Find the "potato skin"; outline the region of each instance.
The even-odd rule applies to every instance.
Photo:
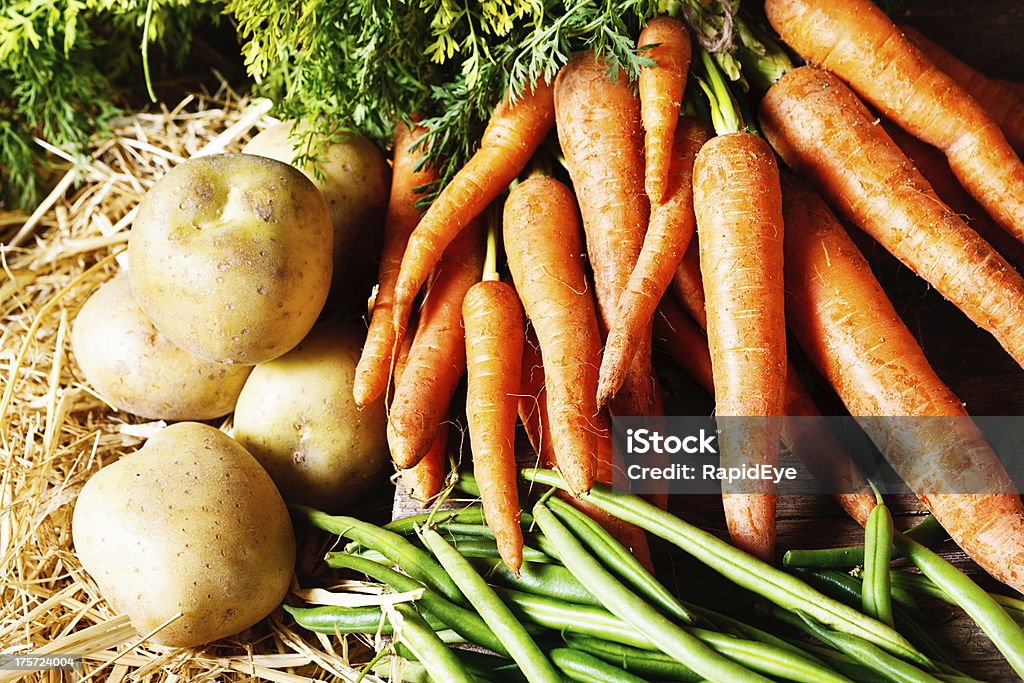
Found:
[[[170,342],[142,312],[132,295],[127,275],[122,273],[101,286],[81,308],[72,327],[71,344],[77,362],[86,380],[108,403],[121,410],[150,419],[178,420],[205,420],[223,416],[231,411],[250,371],[251,367],[213,363],[192,356]]]
[[[190,159],[175,168],[153,186],[142,201],[129,238],[129,273],[133,292],[142,310],[173,343],[197,357],[216,362],[254,364],[275,358],[296,345],[312,327],[325,302],[331,280],[331,225],[326,205],[315,186],[294,168],[272,159],[242,154],[222,154]]]
[[[255,624],[281,604],[289,585],[295,560],[295,542],[287,508],[265,470],[234,439],[206,424],[183,422],[167,427],[156,434],[138,451],[104,468],[90,479],[80,493],[73,513],[72,530],[76,554],[114,610],[128,615],[139,633],[148,633],[181,612],[182,616],[154,635],[153,642],[188,648],[234,634]]]
[[[334,233],[334,275],[328,307],[337,310],[364,308],[367,297],[375,279],[383,237],[383,222],[390,191],[390,169],[382,152],[369,139],[353,134],[327,146],[320,161],[321,178],[316,178],[311,165],[299,169],[319,187],[330,211]],[[293,141],[289,136],[296,124],[290,120],[271,126],[254,137],[243,149],[243,153],[264,156],[291,164],[297,153]],[[308,130],[308,122],[298,122],[298,132]]]
[[[389,460],[386,436],[386,417],[382,400],[361,409],[356,406],[352,394],[354,372],[366,333],[358,326],[319,325],[300,345],[284,356],[256,367],[246,383],[238,400],[234,417],[235,436],[267,470],[288,502],[305,504],[332,513],[338,512],[368,490],[370,484]]]

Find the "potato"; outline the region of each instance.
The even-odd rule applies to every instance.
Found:
[[[234,417],[235,436],[265,467],[288,502],[301,503],[330,512],[337,512],[364,493],[389,459],[386,438],[386,418],[382,400],[359,410],[352,397],[353,378],[365,332],[357,326],[320,325],[295,349],[276,360],[257,366],[247,381],[238,400]]]
[[[372,142],[355,133],[327,146],[318,162],[323,177],[317,179],[311,166],[300,168],[320,189],[330,211],[334,233],[334,275],[329,306],[340,309],[363,308],[375,278],[383,236],[383,222],[390,191],[390,170],[383,154]],[[295,122],[281,122],[266,129],[254,137],[243,149],[244,153],[264,156],[291,164],[297,153],[296,141],[290,137]],[[298,131],[308,130],[308,122],[298,123]]]
[[[141,203],[129,239],[129,273],[133,292],[142,310],[171,342],[195,356],[215,362],[254,364],[277,357],[295,346],[313,325],[326,299],[331,279],[331,225],[326,205],[316,187],[296,169],[275,160],[244,154],[223,154],[190,159],[173,169],[150,189]]]
[[[76,554],[114,611],[128,615],[138,633],[147,633],[172,619],[152,640],[166,645],[182,647],[196,646],[243,631],[265,617],[281,603],[290,583],[295,559],[295,541],[287,509],[266,471],[231,437],[204,423],[181,422],[159,431],[138,451],[98,471],[81,490],[73,513],[72,532]]]
[[[127,275],[120,274],[99,288],[81,308],[72,327],[71,343],[78,365],[87,381],[108,403],[121,410],[151,419],[180,420],[207,420],[230,413],[252,367],[212,363],[192,356],[171,343],[142,312],[132,295]]]

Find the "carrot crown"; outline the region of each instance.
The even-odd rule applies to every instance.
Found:
[[[734,94],[733,89],[712,55],[705,50],[698,48],[699,59],[696,65],[697,76],[696,80],[708,103],[708,111],[712,125],[718,135],[747,131],[755,134],[759,133],[753,124],[754,118],[747,107],[745,99]]]

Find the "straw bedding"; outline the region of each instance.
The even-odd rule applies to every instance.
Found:
[[[348,665],[366,661],[369,649],[358,641],[316,636],[296,629],[280,610],[244,634],[200,649],[183,650],[147,645],[122,618],[114,615],[78,562],[71,544],[70,521],[76,494],[94,472],[141,445],[144,437],[160,427],[107,407],[85,384],[69,354],[69,328],[79,308],[98,285],[116,273],[118,255],[125,246],[135,207],[147,189],[174,165],[194,155],[238,150],[250,137],[271,123],[265,101],[247,101],[225,87],[213,94],[190,96],[173,108],[128,116],[114,123],[115,137],[94,143],[90,165],[71,169],[31,216],[0,211],[0,371],[0,564],[0,653],[75,653],[85,655],[83,676],[61,672],[0,671],[0,683],[26,676],[25,680],[190,681],[219,680],[354,681],[359,673]],[[306,547],[302,555],[314,560],[320,548]],[[50,148],[52,155],[66,156],[61,150]]]

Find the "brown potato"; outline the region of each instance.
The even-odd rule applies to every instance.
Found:
[[[369,140],[355,133],[327,146],[318,162],[322,176],[318,179],[311,165],[298,168],[319,187],[330,211],[334,233],[334,277],[328,307],[349,310],[364,307],[370,289],[375,280],[383,236],[383,221],[390,191],[390,170],[383,153]],[[295,140],[290,136],[295,124],[288,120],[271,126],[254,137],[243,149],[243,153],[264,156],[291,164],[297,153]],[[298,133],[307,130],[308,124],[303,121],[298,124]]]
[[[230,413],[252,367],[214,363],[196,358],[174,345],[154,327],[133,298],[127,276],[120,274],[99,288],[80,309],[72,328],[71,343],[76,360],[85,378],[104,400],[118,409],[150,419],[179,420],[207,420]]]
[[[100,470],[83,487],[73,512],[72,531],[76,554],[113,609],[129,616],[138,633],[147,633],[168,622],[151,640],[180,648],[195,646],[240,632],[264,618],[281,603],[290,583],[295,559],[295,541],[287,508],[265,470],[232,438],[207,424],[184,422],[167,427],[152,437],[140,450]]]
[[[320,325],[298,346],[286,355],[256,367],[239,396],[234,417],[235,436],[267,470],[288,502],[305,504],[332,513],[339,511],[365,493],[389,460],[386,436],[386,417],[382,400],[361,409],[356,406],[352,394],[354,372],[366,332],[358,326]]]
[[[143,200],[129,238],[129,276],[137,302],[156,327],[175,344],[193,355],[216,362],[254,364],[275,358],[294,347],[312,327],[325,302],[331,279],[331,224],[326,206],[315,186],[293,167],[267,158],[240,154],[222,154],[191,159],[177,166],[151,188]]]

